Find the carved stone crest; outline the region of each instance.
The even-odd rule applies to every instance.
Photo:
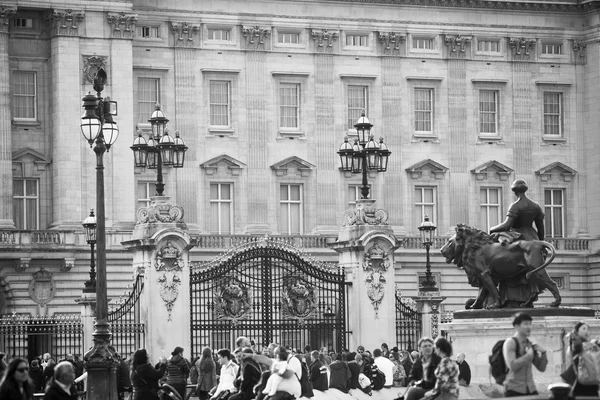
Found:
[[[168,321],[172,320],[171,316],[173,305],[177,299],[181,282],[180,275],[183,269],[184,263],[182,256],[182,251],[172,244],[169,240],[166,245],[157,251],[155,262],[155,271],[162,272],[157,279],[160,287],[160,295],[167,308],[168,314]]]
[[[389,255],[379,241],[376,241],[372,247],[365,253],[363,265],[363,269],[366,273],[365,281],[367,290],[367,294],[374,308],[375,314],[375,318],[378,318],[378,310],[385,293],[385,285],[387,281],[385,275],[390,266],[390,262]]]
[[[243,27],[242,31],[243,35],[246,39],[246,48],[259,48],[259,46],[264,46],[265,40],[271,35],[271,30],[267,28],[260,28],[261,27],[257,26],[252,27]]]
[[[186,47],[193,44],[194,38],[198,33],[200,29],[200,25],[193,25],[187,22],[171,22],[171,29],[174,36],[174,43],[176,47]]]
[[[63,36],[79,36],[79,24],[85,19],[85,13],[82,11],[74,11],[70,9],[65,10],[54,10],[47,18],[51,25],[53,34]]]
[[[378,209],[374,207],[370,206],[365,206],[365,207],[348,210],[344,213],[344,219],[343,226],[364,225],[388,225],[388,220],[389,216],[387,211],[383,209]]]
[[[132,39],[134,37],[136,24],[138,18],[138,14],[127,14],[123,12],[119,13],[107,13],[107,20],[112,30],[112,36],[116,38]]]
[[[93,54],[95,55],[83,55],[83,84],[93,84],[100,69],[107,71],[107,56],[100,56]]]
[[[29,285],[29,294],[32,300],[38,304],[45,305],[55,297],[56,291],[56,286],[51,273],[43,268],[40,269],[40,270],[32,274],[33,279]]]
[[[315,41],[317,49],[325,50],[325,49],[333,47],[333,43],[338,39],[339,35],[337,32],[329,32],[326,28],[321,30],[312,30],[311,36]]]
[[[318,298],[316,290],[311,284],[296,276],[286,276],[283,281],[283,290],[281,296],[281,307],[282,317],[295,319],[302,323],[306,320],[316,315],[318,308]]]
[[[183,217],[184,213],[183,208],[166,203],[154,203],[147,207],[142,207],[137,210],[137,224],[161,222],[167,223],[178,222],[183,222]]]
[[[231,320],[234,327],[239,320],[246,318],[252,312],[252,303],[251,292],[245,284],[235,277],[226,277],[220,282],[214,290],[214,297],[215,307],[214,311],[216,319],[227,320]]]
[[[391,53],[400,51],[400,44],[406,40],[406,36],[392,32],[387,33],[379,32],[379,40],[383,45],[384,51]]]

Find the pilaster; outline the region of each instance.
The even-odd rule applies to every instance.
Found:
[[[80,63],[80,23],[85,19],[83,11],[62,10],[54,9],[47,19],[51,29],[52,105],[51,109],[53,178],[52,184],[53,208],[52,227],[63,229],[80,229],[83,212],[82,203],[83,199],[81,191],[83,171],[96,163],[86,162],[84,167],[82,153],[87,150],[87,145],[84,140],[80,140],[79,132],[80,110],[80,74],[72,72],[77,70]],[[75,140],[73,136],[74,132],[78,133]],[[83,207],[87,210],[87,202]]]
[[[528,176],[533,172],[532,156],[533,152],[532,113],[531,107],[533,99],[531,81],[531,63],[525,62],[512,63],[513,87],[513,117],[514,153],[515,173],[516,177]],[[523,57],[526,49],[520,48]]]
[[[10,98],[9,66],[8,43],[8,30],[10,19],[16,14],[16,7],[0,5],[0,229],[15,228],[13,217],[13,200],[12,157],[12,142]]]

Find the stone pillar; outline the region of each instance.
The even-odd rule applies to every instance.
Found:
[[[81,312],[83,328],[82,342],[82,349],[88,349],[93,346],[92,337],[94,329],[95,314],[96,304],[96,296],[95,291],[84,291],[81,297],[75,300],[75,302],[81,305]]]
[[[0,6],[0,229],[15,228],[13,217],[13,201],[12,158],[12,140],[10,98],[9,66],[8,43],[8,29],[10,20],[16,12],[16,7],[12,7]]]
[[[429,337],[435,339],[439,334],[440,312],[440,303],[446,299],[446,297],[441,297],[438,292],[419,292],[419,296],[412,297],[415,301],[417,305],[417,311],[422,315],[421,337]]]
[[[121,243],[133,253],[133,265],[137,272],[144,275],[144,289],[140,298],[141,320],[146,326],[146,347],[153,358],[152,363],[157,362],[159,357],[163,355],[168,356],[176,346],[181,346],[189,354],[190,321],[189,314],[189,250],[196,244],[187,233],[187,226],[182,222],[183,210],[179,207],[170,205],[165,197],[155,197],[150,207],[138,209],[138,221],[133,234],[133,240]]]
[[[344,216],[344,223],[339,232],[338,240],[332,247],[339,255],[339,264],[344,267],[350,287],[348,291],[347,308],[352,311],[349,315],[348,330],[352,332],[347,347],[354,350],[359,344],[368,349],[377,348],[383,342],[387,342],[395,336],[395,300],[394,277],[394,251],[398,246],[391,227],[387,224],[388,216],[386,211],[373,207],[374,200],[358,200],[355,209],[347,211]]]

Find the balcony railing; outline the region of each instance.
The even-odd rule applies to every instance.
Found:
[[[202,235],[194,236],[198,243],[198,248],[219,249],[234,247],[241,244],[260,240],[264,235]],[[273,235],[274,238],[281,240],[296,247],[307,248],[327,248],[328,244],[336,240],[336,236],[310,235]]]

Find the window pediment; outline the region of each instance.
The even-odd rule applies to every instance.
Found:
[[[34,176],[34,172],[45,171],[47,165],[49,165],[52,161],[52,159],[37,151],[27,147],[12,152],[13,169],[15,176],[19,176],[23,177],[28,176]]]
[[[491,178],[495,178],[494,173],[500,181],[506,181],[513,170],[507,166],[495,160],[491,160],[471,170],[471,172],[475,175],[477,180],[482,180]]]
[[[199,166],[205,170],[206,175],[216,175],[220,173],[220,171],[226,171],[228,175],[237,176],[241,175],[241,171],[246,165],[246,164],[226,154],[222,154],[218,156],[208,160]]]
[[[405,169],[410,175],[412,179],[418,179],[422,177],[424,171],[429,171],[432,177],[436,179],[442,179],[443,175],[450,169],[441,164],[434,161],[430,159],[426,159],[411,166]]]
[[[296,170],[296,174],[300,176],[305,177],[309,176],[311,172],[316,166],[296,156],[292,156],[278,162],[270,166],[275,172],[277,176],[286,176],[292,171]]]
[[[545,182],[551,180],[553,176],[557,176],[565,182],[571,182],[573,178],[577,173],[577,171],[566,165],[560,162],[554,162],[534,172],[539,175],[541,180]]]

